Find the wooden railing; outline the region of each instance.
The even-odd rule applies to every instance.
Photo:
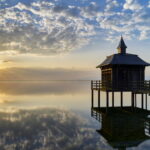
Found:
[[[102,121],[102,117],[101,113],[98,112],[92,109],[91,110],[91,116],[100,122]]]
[[[146,119],[144,125],[145,129],[145,134],[150,137],[150,118],[147,118],[147,121]]]
[[[142,91],[145,92],[150,93],[150,81],[145,80],[145,81],[130,82],[124,83],[120,83],[116,84],[111,82],[102,82],[99,80],[92,80],[91,83],[91,89],[96,90],[100,89],[103,90],[119,90],[134,91],[138,92]]]

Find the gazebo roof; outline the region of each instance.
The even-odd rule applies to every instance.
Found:
[[[101,64],[96,67],[96,68],[100,68],[107,65],[133,65],[146,66],[150,66],[150,64],[146,62],[139,57],[138,56],[138,55],[126,53],[126,49],[127,47],[124,41],[122,35],[119,43],[119,44],[117,48],[118,49],[118,53],[116,54],[110,55],[112,56],[107,56],[107,57]]]
[[[118,53],[120,53],[125,54],[126,52],[126,50],[127,46],[126,46],[122,36],[121,37],[119,44],[117,48],[118,49]]]
[[[131,54],[125,53],[127,54],[123,54],[117,53],[119,54],[110,55],[112,56],[107,56],[107,57],[101,64],[96,67],[97,68],[99,68],[103,66],[110,65],[135,65],[146,66],[150,66],[150,64],[146,62],[139,57],[138,56],[138,55]]]

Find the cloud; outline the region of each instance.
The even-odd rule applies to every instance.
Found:
[[[117,6],[118,8],[119,4],[116,0],[113,1],[107,0],[106,8],[105,11],[113,11]]]
[[[58,3],[55,1],[50,2],[46,1],[42,2],[40,0],[30,3],[29,6],[21,2],[18,3],[10,7],[3,8],[0,10],[0,14],[4,14],[0,18],[0,51],[7,51],[9,50],[16,51],[19,53],[28,53],[48,55],[68,52],[80,47],[86,44],[90,41],[91,36],[95,35],[94,26],[92,27],[90,26],[85,17],[81,16],[81,10],[85,8],[78,6],[76,6]],[[89,7],[92,13],[93,12],[97,4],[91,3]]]
[[[149,32],[149,27],[150,23],[149,19],[150,9],[147,7],[148,3],[141,3],[141,1],[137,0],[127,0],[123,3],[116,1],[118,2],[107,0],[106,3],[106,7],[105,7],[103,15],[97,17],[97,21],[99,22],[100,29],[103,29],[104,34],[105,32],[104,38],[107,40],[115,41],[122,34],[127,40],[134,39],[142,40],[147,39],[150,37]],[[112,1],[113,2],[115,3],[113,5]],[[146,35],[143,33],[147,33]]]
[[[150,0],[148,3],[148,8],[150,8]]]
[[[138,0],[126,0],[126,3],[123,5],[124,9],[137,10],[143,9],[142,8],[142,7],[138,2]]]
[[[120,2],[115,0],[113,1],[107,0],[99,2],[87,0],[83,2],[74,0],[66,1],[56,0],[48,0],[40,1],[42,0],[33,1],[33,0],[26,2],[18,0],[11,3],[7,0],[2,4],[7,3],[8,5],[1,7],[0,12],[0,21],[0,52],[6,52],[10,51],[19,54],[27,54],[29,53],[41,55],[54,55],[63,53],[67,53],[71,51],[82,47],[85,45],[89,44],[90,41],[96,38],[103,37],[104,40],[114,40],[122,34],[128,39],[132,39],[134,38],[142,40],[150,37],[147,29],[150,25],[150,21],[149,17],[150,12],[149,3],[143,3],[139,0],[127,0]],[[147,36],[143,33],[147,31]]]
[[[141,40],[148,39],[150,34],[150,31],[141,31],[139,39]]]
[[[11,60],[4,60],[1,62],[6,63],[14,62]]]
[[[94,17],[96,17],[98,12],[101,10],[99,5],[95,2],[90,2],[88,6],[84,7],[81,9],[83,11],[81,12],[83,17],[84,16],[87,18]],[[93,18],[91,18],[91,19],[92,19]]]
[[[96,78],[97,74],[94,72],[89,70],[81,69],[72,69],[54,68],[6,68],[4,69],[0,69],[0,79],[1,81],[14,80],[36,80],[34,81],[39,80],[91,80],[92,78]]]

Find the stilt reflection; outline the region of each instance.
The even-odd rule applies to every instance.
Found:
[[[126,148],[132,147],[136,147],[146,140],[150,139],[150,119],[149,117],[150,111],[138,108],[135,108],[133,111],[132,107],[123,107],[125,108],[117,107],[112,107],[106,108],[107,107],[98,108],[100,107],[95,107],[91,109],[91,116],[93,117],[101,123],[101,128],[98,130],[97,131],[100,135],[104,137],[108,143],[110,145],[114,148],[120,150],[126,150]]]

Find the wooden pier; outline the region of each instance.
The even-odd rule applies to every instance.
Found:
[[[122,36],[117,49],[118,49],[118,53],[106,57],[106,58],[101,64],[95,67],[101,69],[101,80],[91,80],[91,115],[96,119],[101,122],[101,130],[96,131],[101,134],[108,142],[111,146],[120,150],[124,150],[128,147],[138,146],[139,144],[150,137],[150,117],[149,119],[150,112],[148,109],[148,95],[150,95],[150,81],[145,80],[145,67],[150,66],[150,64],[141,59],[138,55],[126,53],[126,49],[127,47],[124,42]],[[123,105],[127,103],[126,102],[124,96],[125,91],[131,94],[131,105],[129,106]],[[115,93],[119,93],[120,106],[115,106]],[[106,99],[104,100],[101,95],[103,91],[106,95]],[[137,95],[140,95],[140,108],[137,99]],[[105,101],[105,105],[102,106],[102,101]],[[147,130],[147,134],[143,131]],[[94,104],[96,99],[96,105]]]
[[[106,108],[110,107],[110,99],[109,101],[110,93],[112,93],[112,105],[111,107],[115,107],[114,103],[115,97],[115,92],[120,92],[120,107],[122,108],[124,105],[124,95],[123,97],[124,92],[130,92],[131,94],[131,104],[132,108],[137,107],[137,94],[141,94],[141,108],[143,109],[147,109],[147,95],[150,95],[150,81],[146,81],[145,78],[145,67],[150,66],[150,63],[148,63],[141,59],[138,55],[134,54],[127,53],[126,50],[127,46],[124,42],[123,37],[121,37],[119,44],[117,48],[118,49],[118,53],[108,56],[106,58],[101,64],[96,67],[97,68],[101,69],[101,80],[92,80],[91,83],[91,91],[92,109],[94,106],[94,91],[98,91],[98,107],[101,107],[101,91],[105,91],[106,93]]]

